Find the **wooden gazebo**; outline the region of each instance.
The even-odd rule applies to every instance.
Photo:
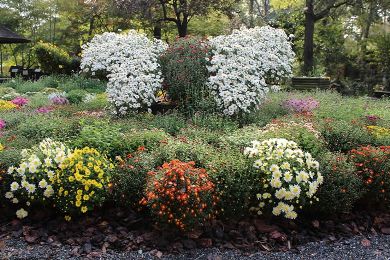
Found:
[[[0,25],[0,62],[1,72],[0,74],[3,74],[3,60],[2,45],[4,44],[23,43],[27,43],[31,41],[13,32],[7,28],[3,26]]]

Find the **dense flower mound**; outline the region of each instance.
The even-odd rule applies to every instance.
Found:
[[[53,186],[55,182],[55,173],[59,166],[70,154],[70,150],[63,144],[52,140],[48,138],[42,141],[39,145],[28,150],[24,150],[21,152],[22,160],[18,167],[9,167],[8,172],[12,177],[13,181],[10,186],[10,190],[5,194],[6,198],[10,200],[15,204],[20,205],[20,209],[17,211],[17,215],[20,219],[26,217],[28,213],[25,209],[35,202],[44,202],[50,200],[55,194]]]
[[[389,203],[390,199],[390,146],[373,147],[369,146],[365,146],[357,149],[353,149],[350,153],[350,155],[357,169],[357,175],[362,177],[365,184],[369,191],[370,197],[369,199],[378,202],[384,203]]]
[[[132,30],[126,34],[106,33],[95,36],[90,43],[83,46],[83,51],[81,63],[81,67],[84,71],[93,73],[101,71],[107,72],[109,81],[107,87],[108,100],[114,105],[116,114],[123,115],[132,110],[137,110],[149,107],[156,99],[155,94],[157,90],[161,88],[162,80],[158,56],[168,47],[161,41],[156,40],[152,41],[145,35]]]
[[[21,107],[27,104],[30,101],[27,98],[23,97],[19,97],[21,96],[17,97],[12,100],[11,101],[11,102],[19,107]]]
[[[263,180],[262,187],[263,193],[257,195],[260,203],[257,209],[259,214],[262,214],[263,209],[272,206],[272,214],[277,216],[281,215],[289,219],[295,219],[297,216],[297,209],[301,209],[307,201],[317,200],[315,195],[319,187],[323,182],[323,177],[319,171],[319,163],[313,159],[310,153],[306,153],[301,150],[295,142],[284,139],[270,139],[262,142],[253,141],[253,146],[245,148],[245,154],[252,158],[256,158],[254,165],[263,176]]]
[[[185,163],[178,160],[174,160],[164,164],[156,173],[151,171],[146,190],[146,197],[140,202],[145,205],[148,205],[158,222],[175,226],[180,229],[189,229],[195,226],[202,224],[213,217],[216,212],[214,207],[218,201],[215,195],[215,186],[210,180],[208,175],[205,169],[196,168],[194,162]]]
[[[110,178],[110,172],[114,167],[105,156],[101,155],[98,151],[92,148],[86,147],[82,149],[75,149],[65,161],[61,164],[60,169],[56,170],[55,181],[55,188],[58,193],[56,197],[56,207],[67,215],[65,218],[69,220],[71,216],[80,213],[85,213],[94,209],[94,207],[103,203],[106,198],[106,194]]]
[[[376,138],[380,140],[380,139],[389,138],[390,136],[390,128],[380,127],[381,126],[369,125],[371,126],[367,126],[367,128],[372,135]]]
[[[210,44],[212,48],[210,62],[208,69],[211,75],[208,80],[208,86],[213,92],[217,103],[225,115],[235,115],[243,112],[247,113],[255,109],[259,106],[269,90],[269,85],[273,88],[284,79],[292,74],[292,64],[294,56],[288,37],[283,30],[267,27],[256,27],[252,29],[243,29],[234,31],[231,35],[223,35],[210,39]]]
[[[319,106],[319,102],[311,97],[307,98],[299,99],[294,98],[287,100],[284,102],[283,103],[283,107],[284,107],[290,111],[296,113],[307,113],[312,111]]]
[[[10,101],[2,100],[0,100],[0,111],[12,110],[13,109],[17,108],[19,107]]]

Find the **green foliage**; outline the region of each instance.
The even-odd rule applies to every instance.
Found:
[[[118,158],[117,164],[112,176],[111,183],[112,181],[111,196],[113,201],[127,207],[139,208],[139,203],[143,197],[144,191],[146,187],[147,173],[154,169],[154,163],[153,158],[150,154],[140,150],[135,152],[131,154],[127,154],[125,158]]]
[[[170,137],[162,130],[156,129],[146,130],[148,129],[144,129],[142,130],[134,130],[127,132],[125,132],[124,137],[124,141],[127,148],[130,152],[136,151],[136,149],[140,147],[144,147],[148,150],[153,150],[157,148],[160,144],[163,141],[168,139]]]
[[[207,113],[197,113],[191,117],[191,123],[196,126],[206,128],[210,130],[211,131],[217,131],[230,132],[236,130],[238,127],[238,123],[227,117],[225,117],[219,114]]]
[[[68,53],[62,49],[52,44],[40,42],[34,47],[34,51],[38,61],[42,69],[46,73],[53,74],[57,74],[70,73],[72,69],[72,60]]]
[[[374,139],[366,129],[360,125],[344,121],[333,121],[323,122],[320,128],[321,133],[325,140],[330,151],[334,151],[347,152],[360,146],[367,145],[375,143]]]
[[[62,141],[66,141],[71,139],[78,134],[78,120],[70,119],[61,117],[57,117],[48,115],[41,115],[37,114],[26,118],[19,124],[15,134],[20,135],[38,142],[45,138],[51,138]]]
[[[231,147],[226,147],[226,149],[220,150],[215,155],[211,157],[207,167],[209,173],[215,185],[220,201],[221,213],[222,217],[236,219],[250,215],[250,207],[254,205],[258,202],[256,196],[261,191],[260,182],[260,174],[254,172],[253,163],[248,160],[239,149]]]
[[[70,103],[73,104],[77,104],[81,103],[88,92],[84,90],[80,89],[74,89],[70,91],[69,91],[66,96]]]
[[[320,170],[324,177],[324,182],[317,194],[318,199],[319,197],[319,202],[315,203],[310,210],[314,210],[315,212],[327,215],[336,215],[340,213],[349,213],[353,208],[358,200],[360,200],[365,192],[362,179],[355,174],[356,169],[353,163],[348,160],[348,157],[340,153],[335,153],[333,154],[328,152],[323,154],[319,157]]]
[[[90,147],[95,148],[110,155],[111,157],[115,157],[115,155],[121,155],[126,152],[124,148],[125,146],[124,141],[123,143],[124,137],[120,129],[118,126],[110,124],[110,122],[106,121],[93,121],[91,122],[81,121],[80,124],[82,128],[81,129],[79,134],[72,142],[72,146],[80,148],[85,147]]]
[[[205,167],[210,159],[211,156],[216,152],[214,148],[201,142],[197,141],[193,141],[182,138],[170,138],[165,141],[154,151],[154,155],[156,159],[156,166],[161,165],[165,162],[168,162],[172,160],[177,159],[184,162],[194,161],[198,167]]]
[[[172,135],[176,135],[180,130],[186,126],[186,121],[184,117],[180,114],[175,112],[174,113],[162,115],[154,116],[151,121],[149,121],[150,126],[161,129],[168,133]]]
[[[176,40],[161,57],[161,64],[165,82],[164,82],[167,93],[171,100],[178,103],[180,109],[191,114],[197,111],[200,102],[209,97],[209,92],[206,86],[208,75],[206,64],[206,58],[209,48],[206,41],[197,37],[186,37],[184,38],[177,38]]]

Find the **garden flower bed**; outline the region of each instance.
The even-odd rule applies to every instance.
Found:
[[[89,254],[111,249],[130,250],[146,249],[179,252],[186,249],[211,246],[255,250],[279,250],[293,248],[305,242],[326,239],[330,241],[355,234],[389,233],[390,219],[388,212],[389,202],[389,152],[390,140],[386,132],[390,127],[389,100],[370,100],[363,97],[343,97],[334,92],[318,92],[314,93],[286,92],[271,93],[257,111],[248,116],[237,119],[214,113],[199,113],[186,117],[176,110],[161,114],[138,113],[122,118],[112,117],[105,109],[107,101],[104,95],[88,90],[79,101],[53,102],[54,99],[78,100],[65,94],[49,94],[42,92],[16,97],[17,102],[4,102],[4,109],[0,111],[1,126],[0,177],[2,234],[21,236],[30,243],[67,244],[77,248],[76,254]],[[60,85],[57,93],[62,93]]]
[[[30,243],[66,243],[75,247],[75,254],[87,254],[110,249],[135,250],[145,248],[171,251],[212,246],[258,250],[289,249],[307,241],[322,239],[332,240],[353,234],[390,233],[390,103],[388,99],[376,100],[365,97],[344,97],[332,91],[306,93],[280,91],[292,72],[293,53],[289,39],[283,31],[269,27],[236,30],[209,40],[189,37],[177,40],[171,47],[132,31],[125,34],[106,33],[95,37],[84,49],[81,64],[84,76],[48,77],[36,82],[10,81],[0,87],[0,200],[2,231],[7,235],[22,236]],[[152,113],[151,108],[159,100],[168,100],[174,109]],[[92,75],[103,79],[90,79]]]

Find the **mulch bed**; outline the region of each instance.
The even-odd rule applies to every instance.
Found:
[[[77,256],[83,256],[98,257],[109,250],[130,251],[153,251],[156,257],[161,257],[163,253],[180,253],[186,250],[215,247],[227,249],[238,249],[246,252],[259,251],[279,251],[296,250],[297,246],[316,241],[335,241],[356,235],[366,236],[381,233],[390,235],[390,213],[378,212],[348,214],[334,219],[319,220],[306,217],[296,221],[254,218],[237,221],[214,221],[202,229],[184,233],[170,230],[163,230],[153,225],[147,224],[151,221],[136,212],[122,210],[114,208],[108,208],[101,212],[69,222],[64,221],[62,217],[48,214],[41,212],[31,216],[26,221],[0,219],[0,252],[5,240],[12,238],[21,238],[31,244],[45,244],[55,247],[66,245],[72,246],[72,255]],[[362,245],[369,244],[369,240],[362,239]]]

